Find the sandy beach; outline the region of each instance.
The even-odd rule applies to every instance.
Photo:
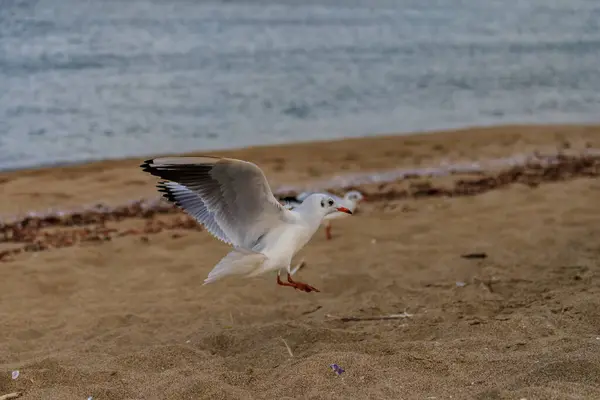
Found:
[[[62,223],[31,229],[21,237],[4,234],[0,249],[25,249],[0,259],[0,320],[0,395],[19,392],[23,399],[332,399],[594,399],[600,392],[600,162],[588,160],[584,163],[565,162],[565,167],[500,173],[422,178],[356,187],[371,195],[356,215],[334,222],[331,242],[321,229],[299,255],[307,264],[298,276],[322,292],[304,293],[276,285],[274,274],[248,280],[231,279],[202,287],[202,280],[229,249],[177,212],[115,219],[95,224]],[[509,126],[242,149],[209,153],[253,161],[264,170],[272,186],[305,183],[342,174],[398,168],[434,167],[444,163],[482,161],[521,154],[579,154],[587,149],[600,149],[600,126],[555,126]],[[142,158],[1,173],[0,216],[11,216],[52,208],[64,210],[99,203],[116,206],[135,199],[156,197],[155,179],[139,169]],[[41,241],[81,229],[95,240],[71,239],[65,247],[40,245]],[[443,195],[475,181],[486,190]],[[425,195],[396,196],[401,188]],[[335,363],[345,370],[339,377],[329,366]]]

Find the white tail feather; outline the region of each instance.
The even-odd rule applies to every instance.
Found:
[[[266,257],[264,254],[255,252],[245,249],[240,248],[236,248],[226,255],[210,272],[208,276],[204,281],[204,284],[211,283],[230,275],[249,275],[262,267]]]

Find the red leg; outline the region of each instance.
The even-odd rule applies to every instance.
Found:
[[[284,282],[280,280],[280,275],[278,272],[277,279],[277,284],[283,286],[287,286],[295,288],[295,289],[304,291],[308,293],[313,291],[318,292],[319,292],[319,290],[305,283],[293,281],[290,274],[288,272],[287,278],[288,282]]]
[[[277,278],[277,284],[283,286],[287,286],[296,288],[296,286],[289,283],[288,283],[281,281],[280,277],[280,273],[278,271]]]
[[[331,228],[331,224],[328,222],[325,228],[326,238],[327,240],[331,240],[332,239]]]
[[[303,290],[306,292],[312,292],[310,291],[320,292],[319,290],[305,283],[294,281],[293,281],[291,276],[288,272],[287,278],[288,282],[293,285],[295,285],[297,289]]]

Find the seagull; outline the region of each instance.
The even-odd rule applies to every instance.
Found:
[[[145,172],[163,179],[156,186],[167,201],[176,205],[203,225],[211,235],[234,248],[210,271],[204,282],[204,286],[230,275],[257,276],[267,272],[277,270],[277,284],[308,292],[320,292],[312,286],[292,279],[291,261],[295,254],[308,243],[326,216],[339,212],[353,214],[350,210],[328,194],[316,193],[307,196],[299,206],[291,210],[283,206],[274,196],[263,172],[258,166],[250,162],[230,158],[207,156],[193,157],[166,157],[146,160],[140,166]],[[280,277],[282,271],[287,271],[287,282],[283,282]]]
[[[339,204],[343,205],[353,213],[354,213],[359,203],[364,200],[364,196],[360,191],[353,190],[346,193],[343,198],[339,198],[339,197],[329,193],[323,193],[334,199]],[[282,198],[281,201],[285,208],[292,210],[297,207],[311,195],[316,193],[314,192],[303,192],[296,196],[290,196]],[[332,237],[331,232],[331,220],[347,216],[345,213],[336,212],[328,215],[324,219],[326,224],[325,231],[327,240],[331,240]]]

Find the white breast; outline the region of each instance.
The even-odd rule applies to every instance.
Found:
[[[264,239],[262,248],[259,251],[269,258],[269,263],[272,268],[281,268],[288,267],[293,257],[298,251],[304,247],[316,231],[316,229],[312,229],[308,224],[300,222],[296,222],[291,224],[284,224],[270,231]]]

